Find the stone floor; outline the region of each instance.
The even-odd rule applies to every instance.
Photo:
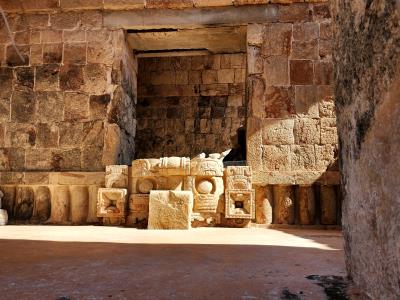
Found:
[[[204,228],[187,231],[157,231],[110,227],[81,226],[77,227],[55,226],[0,226],[0,294],[2,299],[223,299],[327,299],[323,289],[314,282],[304,278],[309,275],[330,275],[345,276],[345,271],[341,235],[339,231],[300,230],[276,230],[256,228],[240,229],[216,228]]]

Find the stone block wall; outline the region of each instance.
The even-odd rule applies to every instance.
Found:
[[[110,31],[102,26],[102,11],[83,11],[63,12],[51,10],[38,13],[9,13],[8,18],[18,48],[21,52],[24,60],[20,59],[13,47],[6,30],[4,22],[0,21],[0,171],[19,171],[26,170],[35,171],[102,170],[107,163],[127,163],[132,159],[133,153],[135,106],[135,65],[132,57],[128,58],[123,30]]]
[[[272,184],[311,184],[319,180],[329,183],[338,183],[337,156],[337,138],[333,94],[333,69],[331,49],[332,33],[329,4],[312,4],[302,3],[280,8],[279,20],[275,23],[248,24],[248,78],[249,116],[247,123],[247,154],[249,163],[253,167],[255,183],[259,185]]]
[[[182,156],[193,157],[203,152],[209,153],[222,152],[232,148],[236,143],[236,132],[239,127],[245,125],[247,107],[245,93],[246,65],[246,56],[243,52],[235,54],[225,54],[190,56],[143,58],[139,59],[138,91],[137,122],[138,123],[136,157],[141,158],[172,156]]]

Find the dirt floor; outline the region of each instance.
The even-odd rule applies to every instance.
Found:
[[[311,275],[333,275],[345,277],[345,270],[341,235],[339,231],[308,230],[276,230],[256,228],[240,229],[216,228],[204,228],[187,231],[157,231],[112,227],[79,226],[74,227],[60,226],[0,226],[0,299],[206,299],[328,299],[324,290],[318,283],[305,277]]]

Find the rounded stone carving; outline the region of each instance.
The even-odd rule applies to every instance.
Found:
[[[143,194],[149,194],[151,190],[153,190],[155,187],[155,185],[153,181],[149,179],[143,179],[138,182],[138,191]]]
[[[41,186],[36,189],[35,196],[35,200],[33,214],[31,221],[34,223],[42,223],[46,221],[50,218],[51,210],[51,194],[49,188],[45,186]]]
[[[69,187],[67,186],[56,186],[55,189],[55,196],[53,200],[52,198],[51,209],[51,222],[55,224],[64,224],[68,222],[69,221],[70,205],[70,196]]]
[[[89,202],[89,195],[87,186],[70,186],[70,214],[72,223],[77,224],[85,224],[88,214]]]
[[[197,185],[197,189],[198,193],[203,194],[211,194],[211,193],[213,189],[213,184],[210,180],[202,179]]]

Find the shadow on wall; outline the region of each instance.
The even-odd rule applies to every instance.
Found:
[[[312,248],[248,245],[133,244],[34,241],[20,240],[1,240],[0,259],[2,270],[0,277],[0,292],[9,298],[22,299],[64,299],[116,297],[132,299],[183,299],[189,297],[193,299],[279,299],[289,291],[300,298],[311,299],[324,297],[322,288],[304,277],[315,274],[344,276],[344,264],[342,251],[330,251]]]

